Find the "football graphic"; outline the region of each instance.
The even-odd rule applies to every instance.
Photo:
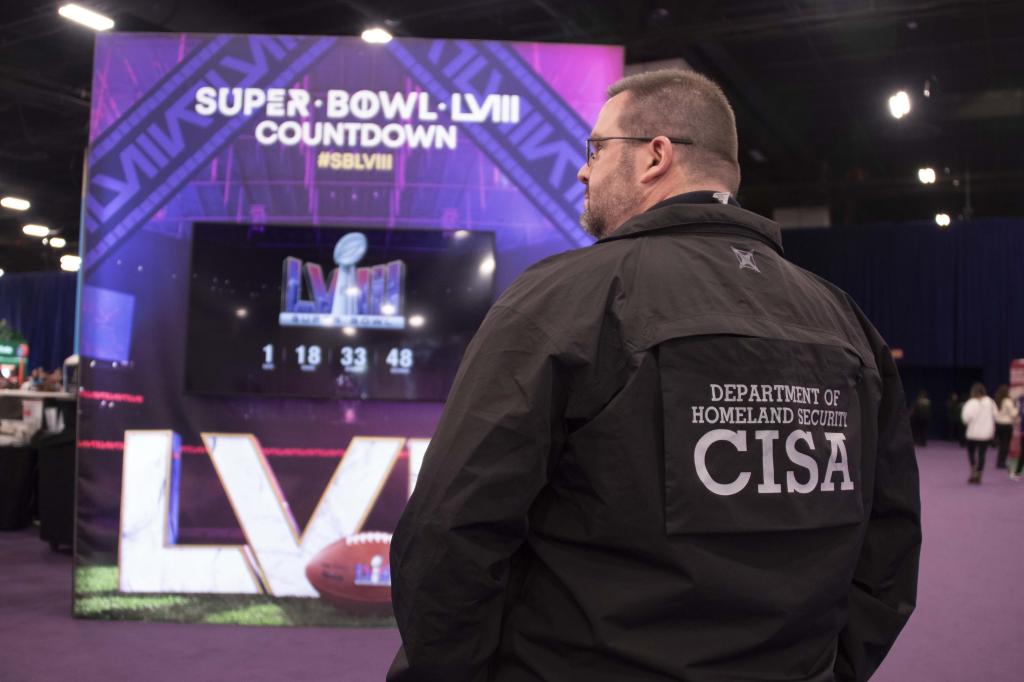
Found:
[[[392,534],[381,532],[364,532],[346,537],[326,547],[311,559],[306,568],[306,577],[325,600],[346,611],[362,615],[389,615],[391,611],[390,548]]]

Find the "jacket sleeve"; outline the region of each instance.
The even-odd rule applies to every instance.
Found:
[[[961,410],[961,416],[960,414],[961,422],[965,425],[969,425],[973,419],[976,411],[977,401],[972,399],[965,402]]]
[[[881,663],[915,608],[921,535],[918,472],[902,389],[895,364],[887,348],[882,347],[875,354],[882,381],[882,393],[878,417],[877,457],[871,510],[862,548],[848,597],[848,622],[840,634],[835,669],[836,679],[843,682],[867,680]]]
[[[547,481],[550,456],[560,448],[564,384],[556,377],[556,355],[546,334],[512,308],[493,307],[467,350],[422,467],[415,490],[392,538],[391,563],[394,612],[403,643],[387,676],[393,682],[428,680],[482,680],[499,643],[505,595],[510,575],[510,559],[522,543],[528,529],[527,514],[534,499]]]

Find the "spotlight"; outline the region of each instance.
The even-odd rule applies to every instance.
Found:
[[[382,27],[376,26],[365,29],[362,33],[361,36],[364,41],[371,44],[385,44],[390,42],[393,38],[392,34]]]
[[[73,272],[79,271],[81,263],[81,258],[76,255],[67,254],[60,257],[60,266],[62,270]]]
[[[46,226],[35,224],[27,224],[23,226],[23,233],[29,236],[38,237],[47,237],[51,230]]]
[[[28,200],[16,197],[8,196],[0,199],[0,206],[11,210],[22,211],[28,210],[31,206],[31,204]]]
[[[62,6],[58,9],[58,13],[63,17],[81,24],[96,31],[103,31],[108,30],[114,27],[115,23],[112,19],[76,4],[67,4]]]
[[[936,173],[934,169],[930,167],[923,167],[918,169],[918,179],[923,184],[934,184],[936,181]]]
[[[949,215],[945,213],[939,213],[935,215],[935,221],[937,225],[941,228],[945,228],[949,226],[951,222],[951,219]]]
[[[496,265],[495,261],[493,257],[489,257],[480,263],[479,268],[479,272],[481,275],[488,276],[494,273]]]
[[[911,112],[911,103],[909,95],[904,91],[900,91],[890,97],[888,101],[889,109],[892,116],[899,120]]]
[[[238,318],[243,319],[248,316],[248,312],[247,308],[239,308],[234,312]]]
[[[409,318],[408,322],[411,327],[416,328],[422,327],[425,323],[425,318],[420,315],[414,315]]]
[[[4,273],[4,271],[1,267],[0,269],[0,277],[3,277]]]
[[[351,326],[346,326],[342,328],[343,334],[350,337],[355,336],[357,332],[355,328]]]
[[[61,237],[54,237],[49,240],[49,245],[54,248],[64,248],[66,245],[66,240]]]

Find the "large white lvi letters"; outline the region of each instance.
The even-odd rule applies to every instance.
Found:
[[[180,449],[178,437],[170,431],[125,431],[119,570],[121,592],[259,593],[264,590],[276,596],[317,597],[317,593],[305,576],[305,566],[312,557],[330,543],[361,530],[407,439],[391,437],[353,437],[305,529],[301,534],[257,439],[252,434],[202,434],[203,440],[247,541],[247,545],[222,546],[176,545],[179,489]],[[410,439],[407,445],[410,455],[410,495],[428,439]]]

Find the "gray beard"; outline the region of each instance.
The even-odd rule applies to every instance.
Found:
[[[600,239],[612,233],[627,219],[634,214],[629,210],[623,211],[621,207],[632,206],[635,199],[629,189],[630,179],[629,167],[633,157],[631,153],[620,158],[620,162],[608,184],[604,189],[600,199],[591,194],[589,202],[590,208],[584,209],[580,216],[579,222],[585,232],[596,239]],[[615,225],[610,225],[610,220],[621,216],[621,220]],[[619,216],[609,214],[617,211]]]
[[[580,216],[579,221],[580,225],[587,234],[596,239],[600,239],[603,235],[606,226],[603,220],[598,219],[589,209],[584,209]]]

